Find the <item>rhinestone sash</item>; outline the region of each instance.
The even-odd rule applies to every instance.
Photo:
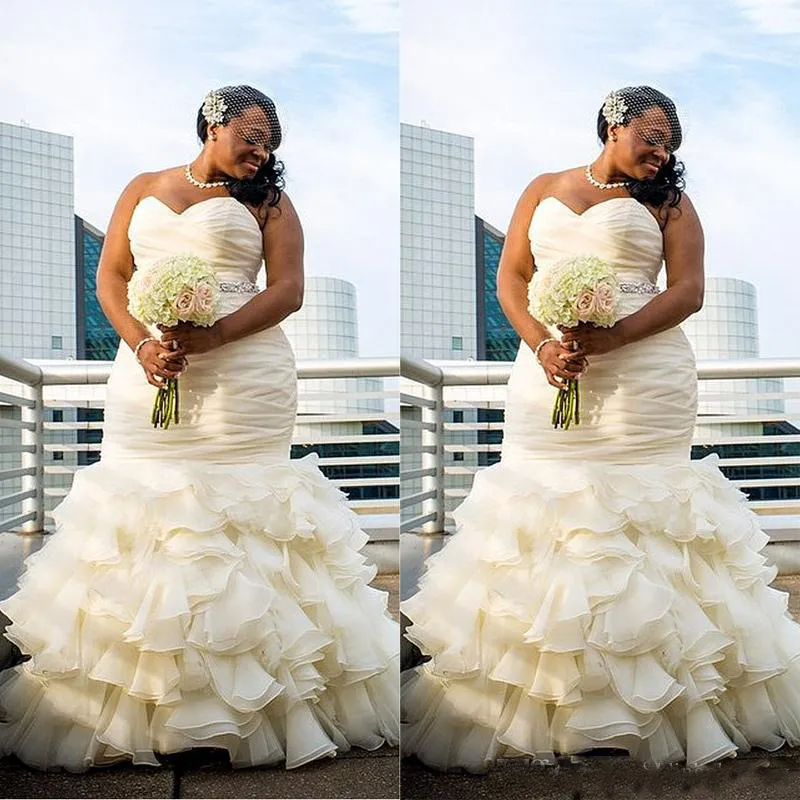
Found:
[[[219,286],[220,292],[227,293],[240,293],[249,294],[258,293],[259,290],[256,284],[248,281],[220,281]]]
[[[619,288],[621,293],[630,294],[650,294],[654,295],[660,292],[658,287],[647,281],[619,281]]]

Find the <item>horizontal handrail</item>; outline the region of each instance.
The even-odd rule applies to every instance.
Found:
[[[501,385],[508,382],[514,362],[487,362],[483,361],[447,362],[428,361],[421,359],[402,357],[400,375],[405,378],[430,387],[451,386]],[[698,380],[764,378],[791,378],[800,377],[800,358],[756,358],[754,359],[702,360],[697,363]]]

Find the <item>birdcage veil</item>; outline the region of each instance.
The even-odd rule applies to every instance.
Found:
[[[680,147],[683,139],[683,131],[675,103],[665,94],[649,86],[631,86],[614,90],[607,95],[598,114],[598,134],[602,141],[606,140],[609,127],[615,125],[630,127],[636,134],[666,148],[668,152],[673,153]]]
[[[668,156],[667,161],[656,177],[650,180],[627,180],[627,188],[631,195],[642,202],[657,206],[667,205],[674,206],[679,204],[685,184],[683,176],[685,165],[674,155],[683,142],[684,130],[674,101],[664,93],[652,87],[641,85],[616,89],[607,94],[597,116],[597,134],[604,145],[609,137],[609,131],[612,126],[623,126],[651,146],[663,146]]]
[[[197,133],[201,141],[206,143],[211,125],[225,126],[246,143],[263,147],[268,155],[263,165],[253,177],[244,179],[231,179],[226,182],[227,189],[233,197],[244,203],[259,206],[265,203],[269,206],[278,206],[285,183],[283,177],[284,165],[274,154],[282,142],[283,131],[274,101],[261,91],[246,85],[231,85],[215,89],[207,93],[197,114]]]
[[[282,129],[274,101],[259,90],[246,85],[232,85],[213,90],[207,94],[198,113],[197,125],[199,138],[205,142],[209,126],[213,124],[227,126],[242,138],[263,146],[270,152],[274,152],[280,145],[282,138]]]

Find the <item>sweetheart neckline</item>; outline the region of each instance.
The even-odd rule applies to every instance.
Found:
[[[562,200],[554,195],[549,195],[541,200],[534,211],[534,216],[540,205],[548,200],[554,200],[576,218],[581,218],[596,208],[615,201],[633,201],[640,207],[656,227],[660,235],[663,236],[663,232],[653,214],[644,207],[639,201],[632,197],[616,197],[601,201],[590,206],[581,212],[577,212]]]
[[[240,202],[233,197],[229,196],[218,196],[210,197],[192,204],[181,211],[177,211],[160,198],[155,195],[145,195],[139,199],[134,209],[134,213],[144,201],[150,199],[155,201],[162,207],[172,214],[177,217],[182,217],[193,208],[215,200],[232,200],[239,206],[241,206],[258,230],[259,236],[263,233],[257,221],[252,213]]]

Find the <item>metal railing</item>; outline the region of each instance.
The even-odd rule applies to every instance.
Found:
[[[90,461],[99,455],[102,424],[96,411],[104,407],[104,386],[110,376],[111,362],[62,361],[56,362],[29,362],[0,354],[0,531],[43,532],[47,527],[49,502],[56,502],[67,493],[74,473],[83,467],[77,461]],[[370,518],[373,527],[384,531],[377,537],[387,539],[388,521],[399,517],[399,412],[396,389],[387,390],[384,379],[398,378],[398,359],[360,359],[304,361],[298,363],[300,412],[293,440],[293,450],[303,451],[325,449],[318,462],[323,471],[372,472],[373,476],[331,477],[333,483],[346,492],[360,491],[361,498],[349,500],[352,509]],[[315,391],[304,390],[309,381],[315,385]]]
[[[474,475],[486,462],[499,457],[502,438],[505,387],[513,365],[509,362],[489,362],[433,363],[419,359],[401,358],[401,532],[447,533],[451,510],[468,492]],[[725,474],[748,473],[731,481],[749,495],[751,508],[761,514],[782,517],[800,514],[800,397],[800,391],[765,391],[755,380],[800,378],[800,359],[749,359],[698,362],[700,408],[711,402],[768,406],[757,413],[712,414],[699,416],[693,443],[693,458],[717,451]],[[719,381],[753,380],[749,394],[732,396]],[[452,421],[452,412],[457,412],[459,421]]]

